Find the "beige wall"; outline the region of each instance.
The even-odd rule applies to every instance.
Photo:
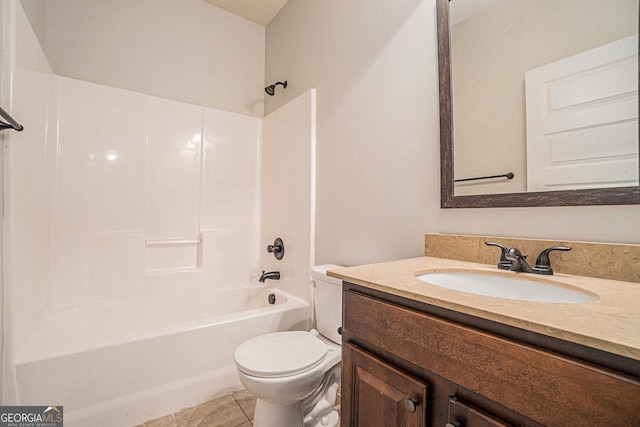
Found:
[[[355,264],[420,255],[423,247],[421,233],[437,230],[439,189],[438,150],[438,93],[436,67],[435,20],[432,1],[408,0],[403,1],[331,0],[316,1],[290,0],[266,28],[266,82],[288,79],[289,87],[266,100],[266,110],[270,111],[312,87],[317,88],[317,176],[316,263]]]
[[[456,153],[454,162],[456,179],[514,172],[516,177],[512,180],[475,181],[456,185],[456,195],[501,193],[526,191],[527,179],[526,164],[525,89],[524,72],[626,37],[638,32],[638,0],[616,0],[614,8],[610,0],[510,0],[500,2],[492,8],[454,26],[452,32],[452,54],[454,101],[454,116],[463,120],[454,120]]]
[[[46,26],[45,51],[54,71],[61,75],[152,95],[259,117],[263,117],[264,73],[264,27],[240,18],[201,0],[57,0],[46,2]],[[26,3],[40,0],[21,0]],[[38,16],[34,11],[30,16]]]
[[[327,0],[320,2],[290,0],[276,18],[266,27],[266,82],[289,79],[290,87],[267,99],[266,110],[271,111],[311,87],[317,88],[317,146],[318,166],[317,189],[316,263],[332,262],[348,265],[417,256],[423,254],[423,234],[433,232],[633,243],[640,243],[640,206],[486,209],[440,209],[438,88],[436,52],[435,0],[383,1],[379,2]]]
[[[46,14],[46,0],[20,0],[22,7],[37,38],[40,45],[44,50],[45,42]]]

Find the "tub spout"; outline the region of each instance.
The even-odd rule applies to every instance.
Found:
[[[274,280],[280,280],[280,272],[278,271],[266,272],[263,269],[261,277],[259,278],[259,282],[265,283],[264,282],[269,279]]]

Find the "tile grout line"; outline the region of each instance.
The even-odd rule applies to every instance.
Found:
[[[240,403],[236,398],[236,397],[232,395],[233,398],[235,402],[241,410],[242,412],[245,416],[247,421],[249,421],[251,425],[253,425],[253,421],[252,421],[247,413]]]

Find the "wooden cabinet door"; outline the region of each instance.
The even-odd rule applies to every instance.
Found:
[[[343,353],[342,425],[346,427],[392,427],[396,426],[419,427],[426,426],[427,412],[427,385],[380,359],[354,346],[347,342],[343,342]]]
[[[448,420],[447,427],[510,427],[511,425],[479,409],[466,404],[459,400],[454,396],[449,397]]]

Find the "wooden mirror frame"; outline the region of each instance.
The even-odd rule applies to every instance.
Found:
[[[436,0],[438,52],[439,88],[440,110],[440,154],[441,176],[441,208],[476,208],[509,207],[566,206],[609,205],[621,205],[640,204],[640,186],[632,187],[620,187],[523,193],[510,193],[498,194],[454,196],[454,161],[453,120],[451,74],[451,63],[449,13],[449,0]]]

